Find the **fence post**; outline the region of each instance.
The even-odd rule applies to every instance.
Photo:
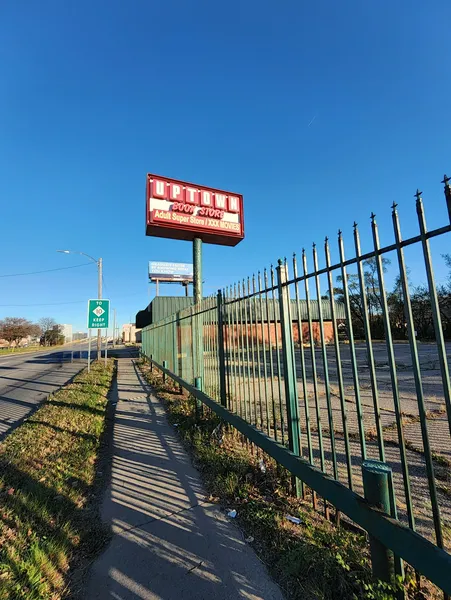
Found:
[[[218,290],[217,297],[218,334],[218,351],[219,369],[220,401],[222,406],[227,407],[226,373],[225,356],[224,331],[223,308],[223,298],[221,290]]]
[[[367,460],[362,463],[362,469],[364,492],[364,496],[370,505],[390,515],[392,511],[390,496],[391,468],[384,462],[373,460]],[[394,570],[393,563],[393,553],[377,539],[370,535],[369,537],[372,568],[374,578],[385,582],[391,582]]]
[[[291,317],[289,288],[286,284],[287,280],[287,267],[279,258],[277,270],[278,289],[280,316],[282,335],[282,349],[281,347],[283,366],[286,405],[287,413],[287,423],[289,443],[289,449],[295,454],[299,456],[300,450],[299,409],[294,354],[294,349],[292,323]],[[301,482],[294,478],[293,483],[298,497],[301,497]],[[276,326],[276,336],[278,334]]]
[[[195,407],[196,419],[199,419],[203,411],[203,406],[201,401],[197,398],[195,398]],[[202,381],[201,377],[196,377],[194,383],[196,389],[200,391],[202,391]]]
[[[166,383],[167,376],[165,372],[163,370],[163,383]],[[163,360],[162,364],[163,368],[167,369],[167,361],[165,360]]]
[[[172,344],[173,366],[173,372],[177,375],[179,374],[178,363],[178,332],[177,334],[178,328],[178,321],[176,318],[172,324],[172,332],[173,336]]]

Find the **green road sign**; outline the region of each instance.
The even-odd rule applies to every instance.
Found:
[[[104,329],[108,328],[109,324],[109,305],[110,301],[105,299],[89,299],[88,302],[88,329]]]

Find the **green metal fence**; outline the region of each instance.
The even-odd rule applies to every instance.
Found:
[[[307,254],[303,249],[301,260],[279,260],[278,265],[221,290],[218,294],[142,330],[142,354],[294,474],[298,494],[311,498],[315,506],[335,507],[337,516],[344,513],[397,555],[424,575],[447,593],[451,595],[451,399],[448,358],[430,250],[430,240],[451,232],[451,224],[428,232],[421,196],[417,193],[416,207],[420,234],[402,241],[397,206],[392,207],[394,243],[381,248],[375,216],[371,215],[372,249],[362,254],[358,226],[354,224],[354,257],[346,260],[342,232],[338,232],[338,262],[332,264],[329,240],[325,240],[322,268],[317,247],[312,248],[312,271],[308,266]],[[417,339],[411,297],[412,293],[405,256],[409,248],[420,249],[426,280],[435,341],[433,346],[423,344]],[[364,502],[362,464],[370,458],[389,464],[393,473],[392,511],[388,516]],[[394,343],[384,258],[393,255],[402,302],[406,344]],[[377,307],[369,306],[373,300],[363,268],[371,260],[378,299]],[[372,320],[375,312],[384,329],[383,342],[372,340]],[[359,302],[364,340],[356,340],[354,302]],[[446,175],[444,180],[447,214],[451,221],[451,186]],[[342,283],[341,302],[337,302],[334,281],[338,275]]]

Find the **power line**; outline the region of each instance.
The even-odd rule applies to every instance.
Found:
[[[64,267],[52,269],[38,271],[22,273],[10,274],[6,274],[0,275],[0,278],[14,277],[21,276],[31,275],[44,273],[57,271],[76,268],[92,264],[91,262],[89,263],[83,263],[81,264]]]
[[[72,304],[85,303],[88,301],[86,300],[81,300],[79,301],[60,302],[56,303],[42,303],[20,304],[0,304],[0,307],[23,307],[44,306],[55,306],[59,305]]]
[[[74,301],[51,303],[41,303],[19,304],[0,304],[0,307],[23,307],[46,306],[54,306],[85,303],[88,301],[86,300],[77,300],[79,301]],[[136,293],[134,294],[130,294],[123,296],[115,296],[114,301],[120,299],[139,296],[143,296],[143,293]]]

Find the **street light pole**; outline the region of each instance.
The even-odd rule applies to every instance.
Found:
[[[56,250],[59,252],[66,254],[79,254],[85,256],[93,262],[97,264],[98,270],[98,299],[102,299],[102,276],[103,260],[102,258],[96,259],[89,255],[83,252],[78,251],[64,250]],[[98,329],[97,344],[97,360],[100,360],[101,356],[101,331],[102,330]]]

